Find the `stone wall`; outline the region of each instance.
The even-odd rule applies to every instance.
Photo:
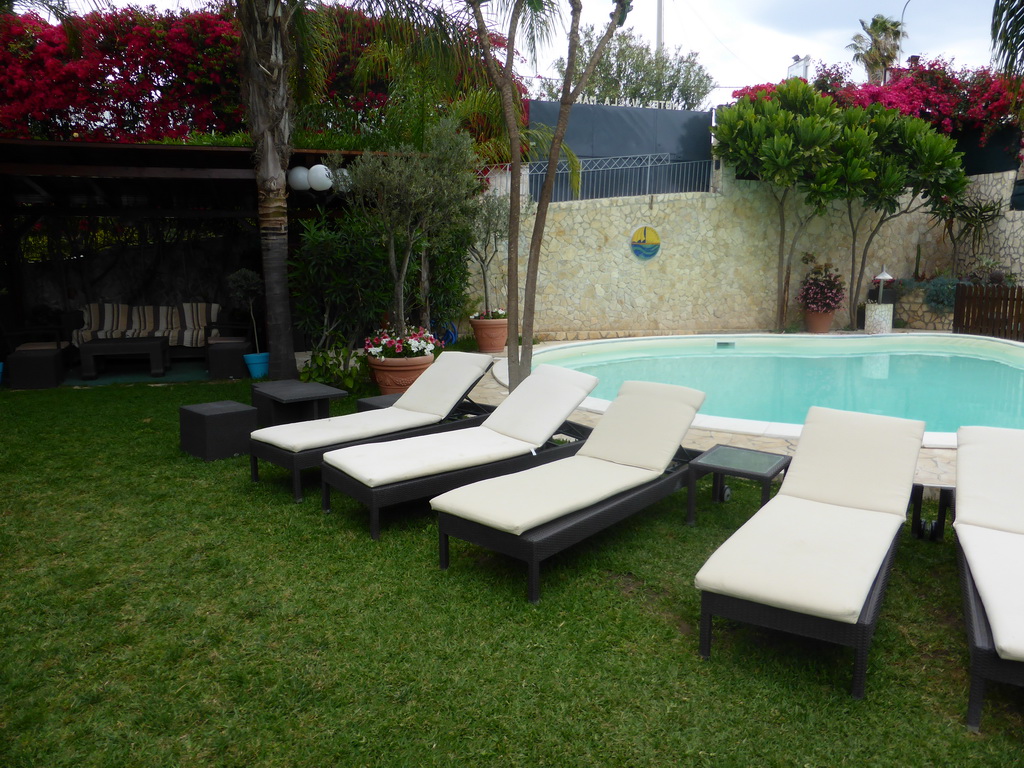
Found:
[[[778,225],[776,205],[764,183],[738,180],[726,171],[716,181],[714,192],[566,202],[551,205],[543,244],[536,312],[536,336],[543,340],[580,339],[625,336],[770,329],[774,327]],[[927,216],[913,213],[886,224],[874,242],[865,281],[885,267],[895,278],[911,277],[920,245],[922,268],[930,273],[949,266],[950,248]],[[812,221],[797,249],[814,253],[820,261],[833,261],[850,285],[850,252],[848,226],[839,209]],[[647,262],[636,258],[629,247],[633,233],[642,226],[654,227],[660,235],[661,251]],[[524,265],[533,221],[528,217],[523,221],[521,251]],[[495,265],[493,283],[503,288],[506,264]],[[791,295],[795,294],[806,267],[795,265]],[[835,328],[849,326],[849,314],[844,309],[836,317]],[[799,307],[790,312],[791,323],[800,323]],[[865,283],[858,301],[862,301],[868,287]]]
[[[899,298],[894,308],[894,318],[898,327],[902,327],[921,330],[940,331],[952,331],[953,312],[937,313],[929,309],[924,299],[924,288],[918,288]]]
[[[1019,171],[1009,171],[1001,173],[972,177],[972,191],[982,198],[989,200],[1001,200],[1005,203],[1002,217],[991,226],[985,239],[977,255],[1019,276],[1024,274],[1024,211],[1009,210],[1010,197]],[[975,265],[968,258],[964,266],[969,270]]]

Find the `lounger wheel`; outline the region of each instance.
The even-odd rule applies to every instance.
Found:
[[[732,496],[732,488],[728,485],[724,485],[722,489],[721,501],[726,502],[730,501]]]

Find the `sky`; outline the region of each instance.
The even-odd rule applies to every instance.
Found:
[[[794,57],[811,56],[811,77],[817,64],[851,64],[854,81],[867,79],[862,67],[852,64],[852,52],[845,48],[861,29],[860,22],[878,14],[903,21],[908,37],[904,40],[902,60],[917,53],[924,61],[939,57],[952,61],[955,67],[975,68],[989,65],[991,52],[990,31],[993,0],[724,0],[663,0],[665,48],[673,52],[679,45],[683,54],[693,51],[720,87],[709,97],[706,108],[731,101],[731,91],[743,86],[783,80]],[[657,0],[632,0],[633,8],[625,24],[655,45],[657,24]],[[606,25],[612,5],[611,0],[583,0],[582,24]],[[564,38],[538,58],[537,66],[527,65],[530,74],[555,75],[552,62],[565,55],[566,42]]]

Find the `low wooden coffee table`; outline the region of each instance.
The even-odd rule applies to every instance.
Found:
[[[170,365],[169,345],[166,336],[155,337],[112,339],[96,339],[85,342],[79,347],[81,362],[81,377],[87,380],[97,378],[97,358],[115,356],[149,356],[150,374],[155,377],[163,376]]]

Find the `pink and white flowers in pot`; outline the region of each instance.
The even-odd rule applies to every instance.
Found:
[[[405,333],[401,334],[390,328],[379,329],[365,339],[364,348],[366,355],[371,358],[379,360],[397,358],[408,358],[433,355],[434,351],[443,348],[443,342],[438,339],[429,331],[422,327],[409,327]]]

